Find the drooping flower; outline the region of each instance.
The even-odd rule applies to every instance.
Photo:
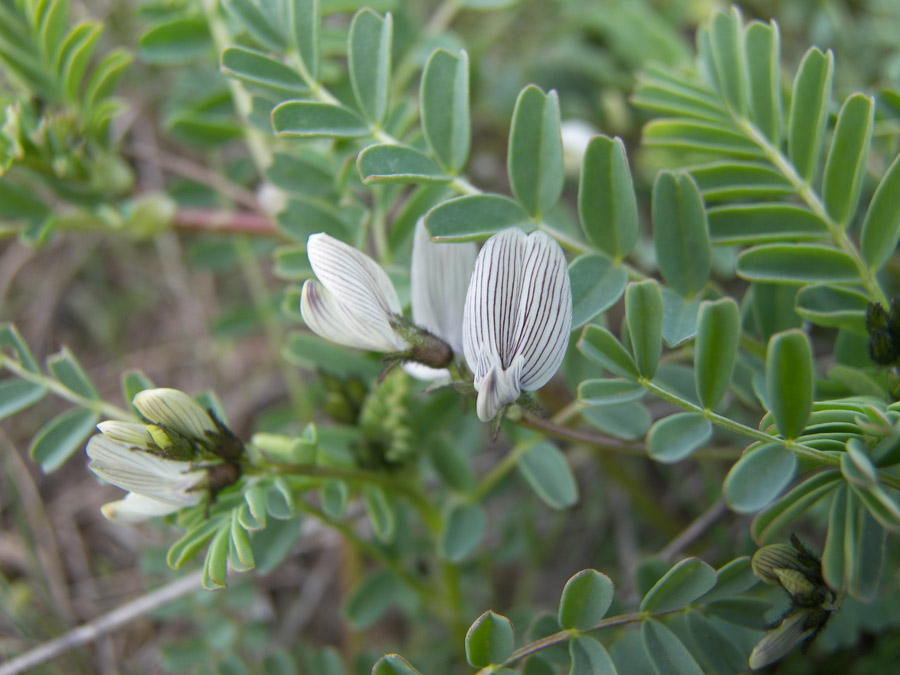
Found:
[[[243,443],[228,428],[185,393],[172,389],[159,388],[142,391],[134,397],[133,404],[143,418],[144,423],[109,421],[97,425],[100,433],[89,440],[86,451],[91,460],[89,467],[97,476],[129,493],[124,499],[105,504],[101,510],[108,519],[123,522],[135,522],[155,516],[168,514],[199,503],[205,496],[235,482],[240,476],[240,461],[244,452]],[[198,469],[195,462],[204,461],[204,468]]]
[[[495,235],[485,245],[478,256],[466,299],[463,324],[463,343],[466,360],[474,375],[474,386],[478,392],[477,413],[482,422],[491,420],[507,405],[517,400],[522,391],[535,391],[549,381],[561,364],[567,347],[572,317],[571,287],[564,254],[556,241],[542,231],[527,235],[518,228],[509,228]]]
[[[406,350],[411,346],[394,327],[401,312],[398,296],[387,274],[371,258],[354,248],[324,233],[319,233],[308,237],[307,252],[311,266],[317,280],[307,280],[302,288],[301,301],[301,313],[307,326],[317,334],[335,343],[373,351],[394,352]]]

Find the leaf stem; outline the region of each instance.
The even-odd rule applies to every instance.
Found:
[[[867,266],[856,247],[847,235],[843,227],[831,217],[821,199],[808,182],[799,175],[787,157],[763,135],[755,125],[745,118],[735,118],[736,125],[762,149],[768,159],[788,180],[814,214],[818,216],[827,226],[834,242],[840,249],[851,257],[858,271],[861,281],[872,298],[883,305],[887,306],[887,300],[872,270]]]
[[[21,379],[43,386],[56,395],[79,406],[90,410],[109,419],[125,421],[134,421],[136,416],[132,411],[114,405],[101,400],[93,400],[82,396],[68,389],[58,381],[41,373],[34,373],[24,368],[15,360],[5,355],[0,355],[0,367],[5,367]]]

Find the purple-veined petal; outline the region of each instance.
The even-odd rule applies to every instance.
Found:
[[[478,252],[474,242],[460,243],[437,243],[431,241],[421,218],[416,226],[412,253],[411,276],[411,303],[413,323],[426,329],[447,342],[456,353],[462,352],[462,323],[467,291]]]
[[[144,521],[152,517],[167,515],[175,512],[183,508],[184,504],[174,504],[147,497],[134,493],[129,493],[124,499],[107,503],[101,507],[101,512],[108,520],[120,523],[135,523]]]
[[[526,392],[538,389],[548,382],[559,368],[565,355],[571,330],[572,314],[571,288],[566,259],[559,244],[544,232],[535,232],[528,237],[528,249],[525,257],[523,289],[517,322],[518,330],[514,352],[525,359],[519,382]]]
[[[513,350],[516,332],[516,322],[522,288],[524,255],[527,237],[519,228],[509,228],[491,237],[480,252],[474,268],[466,299],[463,323],[463,346],[467,364],[475,376],[474,385],[479,390],[481,381],[496,363],[502,369],[508,368],[515,357]]]
[[[368,317],[358,314],[354,314],[323,286],[315,280],[306,280],[301,293],[301,314],[308,327],[317,334],[335,343],[367,350],[390,352],[404,349],[408,346],[391,328],[386,317],[374,323],[370,322]]]

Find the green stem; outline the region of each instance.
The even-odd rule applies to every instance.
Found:
[[[872,270],[867,266],[856,247],[847,235],[843,226],[831,217],[821,199],[807,182],[798,174],[788,158],[761,133],[758,128],[747,119],[738,118],[734,120],[741,130],[762,149],[769,161],[785,176],[807,205],[827,226],[834,242],[839,248],[851,257],[857,269],[861,281],[872,298],[887,307],[887,300]]]
[[[84,397],[68,389],[58,381],[41,373],[35,373],[26,369],[17,361],[0,353],[0,367],[5,367],[21,379],[43,386],[56,395],[79,406],[93,411],[106,418],[124,421],[135,421],[136,415],[131,411],[100,400],[95,400]]]

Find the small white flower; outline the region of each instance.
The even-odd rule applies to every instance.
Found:
[[[307,252],[316,280],[307,280],[303,286],[301,298],[301,314],[308,327],[320,336],[339,344],[373,351],[392,352],[406,350],[410,345],[393,329],[394,317],[402,313],[397,294],[387,274],[371,258],[354,248],[323,233],[308,237]]]
[[[104,505],[101,510],[108,519],[123,522],[134,522],[155,516],[173,513],[185,507],[198,504],[206,493],[200,488],[207,475],[206,470],[192,470],[192,463],[166,459],[113,440],[99,433],[89,440],[86,451],[91,460],[88,468],[103,480],[130,493],[124,499]]]
[[[478,392],[477,413],[482,422],[492,420],[503,407],[517,400],[521,392],[537,390],[549,381],[561,364],[566,351],[571,327],[572,308],[571,289],[565,256],[556,241],[542,231],[526,235],[519,228],[510,228],[491,237],[478,256],[466,299],[463,324],[463,341],[466,360],[474,375],[474,386]]]

